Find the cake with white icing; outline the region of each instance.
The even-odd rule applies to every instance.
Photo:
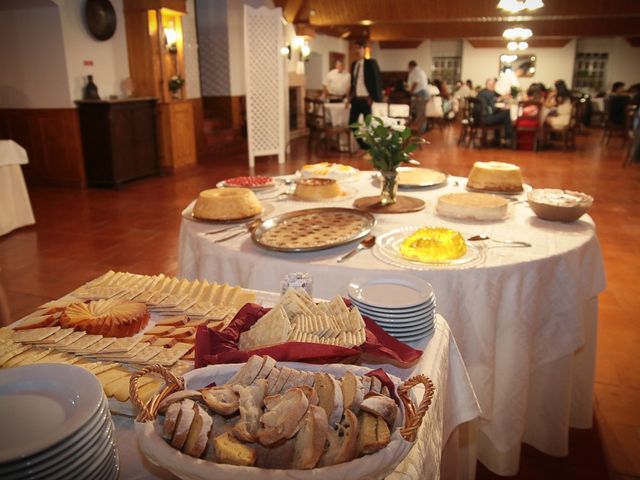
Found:
[[[497,192],[523,192],[523,180],[521,170],[517,165],[501,162],[489,161],[491,162],[475,162],[469,174],[468,178],[467,187],[474,190],[479,190]]]

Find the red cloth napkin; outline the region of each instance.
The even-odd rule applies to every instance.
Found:
[[[199,368],[209,364],[242,363],[253,355],[268,355],[279,361],[301,362],[318,364],[337,363],[389,363],[405,369],[416,363],[422,353],[389,335],[373,321],[363,315],[366,327],[366,340],[364,344],[352,348],[301,342],[293,342],[247,351],[240,351],[237,346],[240,333],[247,330],[270,309],[251,303],[245,305],[236,315],[227,328],[222,331],[213,330],[203,326],[198,327],[196,338],[195,355],[195,367]]]

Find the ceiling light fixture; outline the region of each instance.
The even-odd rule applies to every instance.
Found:
[[[519,50],[526,50],[528,47],[528,43],[523,41],[521,42],[519,42],[517,46]]]
[[[524,10],[535,10],[540,8],[544,6],[543,0],[500,0],[498,4],[498,8],[505,10],[512,13],[518,13]]]
[[[512,41],[507,44],[508,51],[514,51],[518,49],[518,45],[517,42],[513,41]]]
[[[533,33],[532,33],[531,29],[520,27],[514,27],[512,28],[507,28],[503,33],[503,38],[511,40],[525,40],[531,37]]]
[[[360,21],[360,24],[365,26],[369,26],[373,24],[372,20],[365,19],[365,20]]]

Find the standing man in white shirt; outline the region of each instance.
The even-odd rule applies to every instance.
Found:
[[[418,129],[420,133],[424,133],[426,127],[425,106],[429,96],[427,88],[428,83],[426,74],[422,68],[418,66],[414,60],[411,60],[408,65],[408,79],[409,91],[412,96],[412,103],[411,108],[413,121],[418,123]]]
[[[357,43],[358,47],[358,60],[354,61],[351,67],[351,83],[350,96],[351,108],[349,118],[350,125],[358,121],[360,114],[366,116],[371,114],[371,103],[382,101],[382,81],[379,67],[375,59],[365,59],[366,42],[361,41]],[[359,137],[357,140],[359,145],[363,149],[368,149],[367,145]]]
[[[344,64],[342,60],[336,60],[334,69],[330,70],[326,76],[323,85],[323,97],[332,103],[337,103],[345,101],[348,97],[351,81],[351,77],[349,73],[344,71]]]

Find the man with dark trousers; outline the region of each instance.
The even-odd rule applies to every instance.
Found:
[[[358,43],[358,59],[351,65],[351,81],[350,98],[351,106],[349,120],[350,125],[357,121],[361,113],[365,116],[371,114],[371,105],[374,101],[378,102],[382,101],[382,82],[379,67],[375,59],[365,59],[366,42],[362,41]],[[360,139],[357,140],[361,148],[366,149],[369,147]]]
[[[480,108],[474,112],[474,116],[482,125],[489,126],[495,126],[503,128],[506,140],[500,143],[500,129],[495,130],[494,144],[509,147],[512,137],[512,123],[509,110],[501,109],[496,107],[496,102],[498,95],[495,90],[496,79],[491,78],[486,81],[486,86],[478,93],[477,97],[480,102]]]

